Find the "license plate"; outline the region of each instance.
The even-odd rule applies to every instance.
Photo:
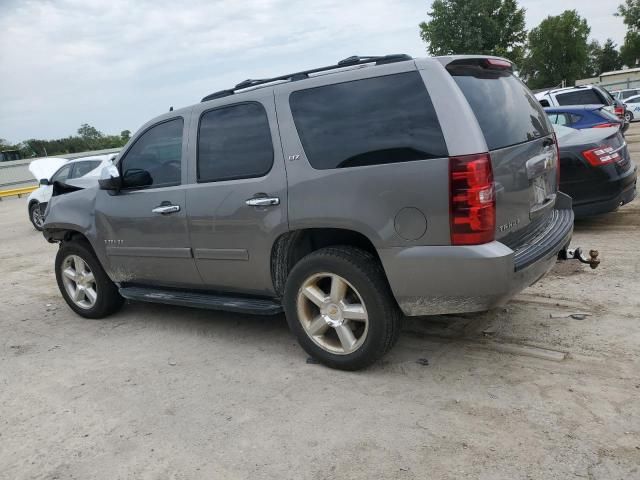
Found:
[[[546,202],[548,198],[547,183],[545,175],[537,177],[533,180],[534,194],[534,203],[533,201],[534,206],[542,204]]]

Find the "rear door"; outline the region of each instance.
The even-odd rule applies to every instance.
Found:
[[[242,94],[241,101],[234,95],[212,102],[202,103],[194,108],[193,123],[197,134],[190,146],[190,186],[186,193],[190,233],[194,257],[205,288],[212,290],[268,295],[274,294],[271,276],[271,249],[277,237],[288,230],[286,176],[275,112],[273,91],[269,87]]]
[[[548,118],[541,106],[526,86],[509,70],[499,70],[485,67],[481,60],[472,59],[467,64],[465,60],[449,63],[447,69],[466,98],[477,119],[486,141],[491,158],[496,189],[496,238],[511,246],[526,232],[539,225],[554,206],[557,188],[557,151],[552,128]]]

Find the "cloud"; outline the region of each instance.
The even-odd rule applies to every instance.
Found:
[[[73,134],[81,123],[89,123],[110,134],[125,129],[135,130],[147,120],[173,106],[179,107],[193,103],[212,91],[228,87],[247,78],[259,78],[331,63],[353,54],[408,53],[415,56],[426,55],[425,48],[418,35],[418,23],[426,17],[429,5],[425,0],[242,0],[156,0],[1,0],[0,5],[0,63],[3,67],[0,83],[0,136],[15,141],[36,137],[51,138]],[[616,28],[622,23],[608,14],[600,2],[564,0],[524,0],[520,3],[527,8],[527,18],[539,22],[548,13],[558,14],[560,9],[577,7],[580,13],[588,12],[594,35]]]

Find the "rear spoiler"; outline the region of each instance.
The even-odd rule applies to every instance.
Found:
[[[513,64],[509,61],[505,59],[497,57],[463,57],[454,59],[444,66],[451,75],[462,76],[469,76],[485,78],[496,78],[511,75],[513,72]]]

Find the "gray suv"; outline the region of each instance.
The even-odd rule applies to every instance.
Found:
[[[571,200],[558,191],[558,151],[553,129],[539,103],[512,71],[512,63],[496,57],[460,56],[414,59],[403,54],[378,57],[350,57],[334,65],[263,80],[247,80],[230,89],[211,94],[195,105],[166,113],[145,124],[122,150],[114,166],[107,167],[98,186],[85,188],[57,183],[44,222],[44,238],[60,244],[54,267],[60,291],[72,310],[87,318],[105,317],[119,309],[125,299],[269,315],[284,311],[289,325],[304,350],[330,367],[353,370],[368,366],[390,349],[398,338],[402,317],[480,311],[499,305],[543,276],[566,250],[573,231]]]

